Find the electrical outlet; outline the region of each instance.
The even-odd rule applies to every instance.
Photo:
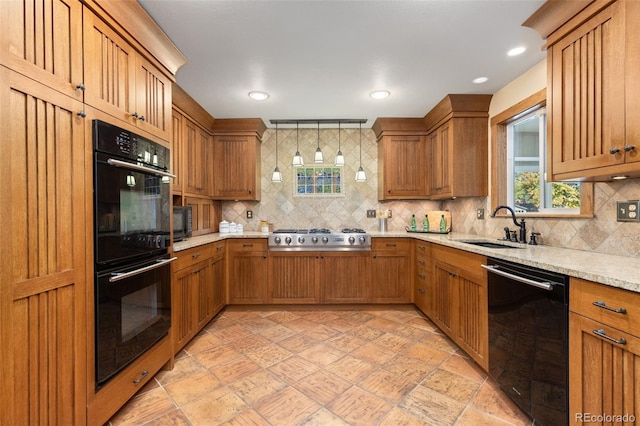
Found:
[[[640,200],[631,200],[627,201],[617,201],[617,222],[640,222]]]
[[[376,210],[367,210],[366,212],[367,218],[376,218],[376,214],[377,214]]]
[[[386,211],[388,212],[387,218],[392,218],[392,210],[390,209]]]
[[[477,208],[477,219],[481,219],[480,220],[484,219],[484,210],[483,208],[479,208],[478,210]]]
[[[251,210],[247,210],[246,213],[246,218],[248,219],[252,219],[253,217],[253,212]]]

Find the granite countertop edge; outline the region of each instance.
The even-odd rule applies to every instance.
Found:
[[[502,244],[513,245],[515,249],[494,249],[468,244],[460,241],[464,240],[497,241],[492,239],[475,235],[456,233],[441,234],[433,233],[409,233],[405,231],[369,231],[371,237],[410,238],[438,244],[490,257],[519,263],[627,290],[640,293],[640,258],[622,256],[565,248],[540,245],[534,246],[501,241]],[[213,233],[190,238],[174,244],[173,251],[177,252],[202,245],[228,239],[249,238],[268,238],[268,233],[246,231],[241,234],[221,233]]]

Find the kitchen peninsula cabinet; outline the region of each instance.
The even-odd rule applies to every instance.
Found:
[[[423,120],[412,118],[377,118],[372,127],[377,137],[378,149],[378,197],[380,201],[387,200],[410,199],[427,199],[427,178],[426,129]]]
[[[425,170],[429,171],[427,192],[430,199],[439,199],[459,197],[486,196],[488,177],[488,110],[492,95],[448,95],[424,117],[429,134],[426,138],[426,157],[428,161]]]
[[[261,139],[266,127],[262,119],[222,119],[214,121],[213,134],[213,156],[214,160],[213,197],[220,200],[244,200],[259,201],[261,196],[261,160],[260,151]]]
[[[433,270],[434,296],[433,315],[431,319],[454,341],[484,369],[488,371],[488,319],[487,280],[486,273],[480,265],[486,262],[486,258],[482,256],[444,246],[437,246],[432,249],[434,266]]]
[[[371,288],[371,301],[374,303],[410,303],[412,300],[411,274],[412,244],[411,239],[403,238],[373,238],[371,251],[372,265]]]
[[[415,272],[413,284],[414,298],[414,304],[428,317],[432,319],[433,315],[434,293],[433,276],[432,245],[426,242],[418,240],[414,240],[413,244],[415,257]]]
[[[322,303],[366,303],[370,302],[371,294],[371,258],[369,252],[350,252],[325,252],[320,255],[320,270],[319,274],[320,290],[320,299]]]
[[[84,98],[86,103],[116,118],[167,141],[171,139],[171,79],[157,66],[137,51],[134,43],[127,40],[119,34],[127,34],[118,24],[110,20],[106,21],[95,15],[86,8],[83,17],[84,45]]]
[[[590,413],[594,416],[604,414],[615,416],[634,415],[637,420],[640,407],[640,372],[638,368],[640,361],[640,294],[595,283],[572,277],[570,284],[569,320],[569,410],[571,423],[578,423],[576,417],[577,413]]]
[[[232,239],[227,242],[227,283],[229,304],[264,304],[267,299],[268,271],[268,259],[267,243],[266,239]]]
[[[640,39],[637,34],[640,20],[640,3],[633,1],[595,1],[566,22],[553,23],[553,18],[562,16],[560,9],[572,5],[553,4],[549,7],[539,9],[524,25],[534,28],[546,39],[548,75],[547,96],[548,144],[550,152],[548,168],[552,181],[563,180],[611,180],[613,176],[640,177],[640,159],[638,141],[640,137],[640,123],[637,119],[640,115],[640,72]]]

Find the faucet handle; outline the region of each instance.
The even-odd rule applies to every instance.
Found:
[[[514,230],[509,232],[511,233],[509,240],[513,242],[518,242],[517,231]]]
[[[541,235],[541,233],[537,232],[531,232],[530,236],[530,240],[529,245],[538,245],[538,243],[536,237]]]

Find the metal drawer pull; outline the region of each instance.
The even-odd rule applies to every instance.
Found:
[[[199,257],[200,257],[201,254],[200,253],[196,253],[192,255],[192,258],[195,259]]]
[[[253,244],[249,243],[250,244],[243,244],[243,247],[253,247]]]
[[[593,333],[601,337],[614,343],[622,345],[626,345],[626,339],[623,338],[617,339],[607,336],[605,330],[601,329],[598,329],[593,331]]]
[[[553,289],[554,282],[541,282],[533,280],[500,270],[498,265],[488,265],[481,264],[480,266],[488,271],[505,277],[510,278],[523,283],[540,288],[550,291]]]
[[[141,372],[141,376],[138,378],[133,380],[133,383],[136,384],[140,383],[144,378],[145,377],[148,375],[148,371],[146,370],[145,370]]]
[[[156,260],[156,263],[148,266],[137,269],[132,271],[121,273],[111,273],[111,277],[109,278],[109,282],[114,282],[122,280],[145,272],[164,266],[166,264],[177,260],[177,257],[172,257],[174,258],[166,259]]]
[[[607,306],[605,302],[603,301],[597,301],[592,303],[593,305],[610,311],[616,313],[622,314],[626,314],[627,312],[626,308],[622,307],[623,308],[614,308]]]

